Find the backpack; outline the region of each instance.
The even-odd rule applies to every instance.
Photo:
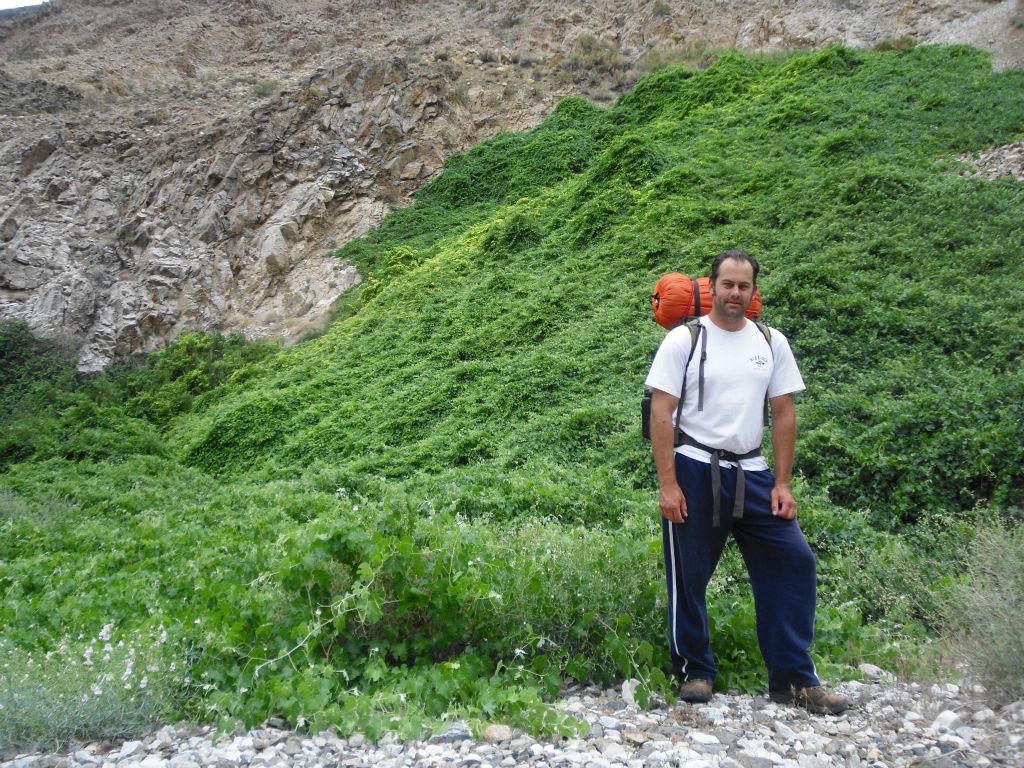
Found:
[[[650,300],[655,319],[665,330],[670,330],[692,318],[698,317],[709,313],[712,301],[711,292],[711,282],[709,277],[692,278],[680,273],[668,273],[659,279]],[[754,295],[745,314],[748,319],[757,321],[761,312],[761,295],[759,289],[755,289]]]
[[[684,376],[676,414],[675,448],[682,444],[683,434],[679,427],[685,394],[688,369],[697,347],[697,341],[701,340],[701,355],[699,363],[698,410],[703,410],[704,376],[704,365],[707,355],[707,336],[698,318],[711,310],[710,279],[705,277],[693,279],[679,273],[670,273],[659,280],[651,297],[651,304],[657,322],[668,330],[684,324],[690,330],[691,346],[684,369]],[[759,321],[761,298],[759,290],[755,290],[754,296],[745,314],[756,326],[763,335],[771,351],[771,329]],[[652,390],[645,386],[641,402],[642,437],[650,441],[650,426]],[[769,401],[766,393],[763,412],[764,426],[769,425]]]

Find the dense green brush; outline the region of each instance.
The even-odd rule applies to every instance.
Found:
[[[1024,72],[992,73],[987,56],[965,47],[919,47],[899,52],[869,53],[839,48],[776,60],[728,54],[706,71],[672,69],[647,77],[608,111],[571,98],[533,132],[501,135],[458,158],[405,209],[339,255],[358,263],[365,282],[338,303],[335,321],[323,336],[285,350],[189,335],[143,367],[75,385],[23,360],[5,388],[0,511],[0,625],[13,643],[41,651],[112,621],[125,630],[164,623],[191,666],[185,711],[258,719],[272,714],[350,729],[416,728],[445,711],[476,718],[507,718],[544,731],[567,727],[537,701],[567,674],[603,681],[637,674],[650,690],[664,687],[660,559],[652,466],[639,432],[638,397],[651,352],[664,333],[652,320],[646,299],[658,275],[674,270],[703,275],[715,252],[741,246],[760,258],[767,319],[790,337],[809,387],[800,400],[799,489],[807,532],[821,560],[822,596],[816,653],[836,671],[865,657],[890,662],[902,653],[890,630],[927,619],[944,558],[958,556],[974,519],[1021,505],[1024,476],[1024,382],[1020,364],[1024,186],[969,177],[955,156],[1021,138],[1024,127]],[[741,564],[729,552],[713,600],[724,685],[753,689],[763,684]],[[16,406],[45,385],[59,395],[50,410]]]

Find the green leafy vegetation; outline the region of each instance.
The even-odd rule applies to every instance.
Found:
[[[127,637],[165,635],[161,695],[136,711],[255,723],[276,714],[299,726],[410,734],[451,718],[511,722],[536,732],[565,733],[581,726],[545,705],[566,681],[640,679],[639,699],[667,695],[663,583],[653,467],[639,430],[638,393],[662,330],[652,322],[646,296],[665,271],[704,274],[714,253],[742,246],[760,258],[767,320],[789,336],[810,387],[798,403],[801,431],[796,488],[805,530],[819,560],[820,600],[814,656],[827,677],[850,675],[861,660],[906,670],[936,634],[938,617],[979,520],[1019,519],[1024,485],[1024,400],[1019,322],[1024,186],[966,176],[954,157],[1020,138],[1024,129],[1024,73],[993,73],[987,56],[968,48],[919,46],[874,53],[837,48],[767,59],[725,53],[706,71],[667,67],[642,80],[610,110],[569,98],[535,131],[500,136],[458,157],[406,208],[339,254],[357,264],[365,280],[339,302],[327,332],[290,349],[189,333],[142,365],[83,380],[55,349],[14,326],[4,326],[0,503],[0,623],[3,641],[19,660],[58,653],[112,624]],[[722,689],[761,690],[765,684],[742,561],[730,548],[710,589]],[[111,718],[29,728],[9,714],[30,688],[20,662],[0,672],[0,739],[65,739],[69,733],[116,731]]]

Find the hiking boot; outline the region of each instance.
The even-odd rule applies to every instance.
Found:
[[[679,698],[684,701],[691,703],[704,703],[711,700],[713,687],[711,681],[699,678],[695,678],[683,682],[680,686],[679,693]]]
[[[813,714],[839,714],[848,709],[850,705],[846,698],[838,694],[831,693],[822,686],[818,685],[801,688],[792,687],[783,691],[770,691],[769,696],[773,702],[804,708]]]

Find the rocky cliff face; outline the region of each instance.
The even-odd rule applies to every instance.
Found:
[[[335,298],[358,279],[353,268],[328,255],[333,249],[379,222],[390,200],[400,199],[441,166],[444,156],[466,145],[476,128],[448,78],[392,60],[357,64],[312,74],[295,87],[265,97],[246,112],[223,116],[202,100],[170,110],[9,118],[0,123],[0,199],[7,203],[1,219],[0,314],[26,317],[40,331],[68,331],[84,341],[80,361],[84,370],[99,369],[115,357],[148,351],[186,327],[295,338],[321,318]]]
[[[573,92],[607,102],[653,65],[672,60],[698,64],[715,45],[767,49],[841,42],[863,46],[894,38],[961,40],[991,48],[999,64],[1022,66],[1024,33],[1015,22],[1018,2],[880,2],[597,2],[581,8],[536,2],[342,2],[338,0],[229,0],[225,2],[55,0],[34,13],[0,18],[0,315],[24,319],[39,333],[68,335],[80,346],[80,368],[94,372],[119,357],[151,351],[185,328],[297,339],[323,320],[334,299],[360,279],[353,268],[330,255],[338,246],[366,232],[440,170],[445,159],[504,129],[523,129],[538,123],[560,98]]]

